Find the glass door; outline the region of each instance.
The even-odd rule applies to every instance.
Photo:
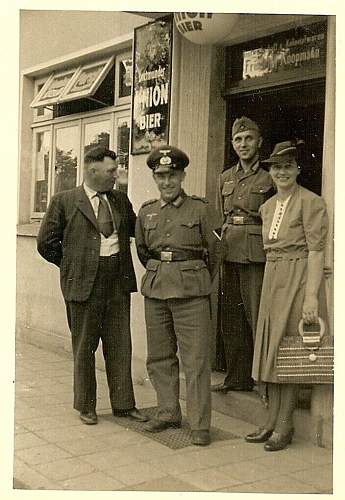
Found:
[[[54,156],[53,165],[54,165],[53,176],[53,186],[52,193],[55,194],[61,191],[71,189],[76,187],[78,170],[80,166],[80,123],[78,122],[69,123],[55,126]]]
[[[117,154],[118,158],[118,177],[116,183],[116,187],[122,191],[127,192],[128,182],[129,153],[130,123],[130,115],[126,112],[115,114],[115,123],[114,144],[114,148]]]

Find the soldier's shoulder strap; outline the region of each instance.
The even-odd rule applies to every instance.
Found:
[[[146,201],[142,204],[141,208],[143,208],[154,203],[158,201],[158,199],[153,199]]]
[[[207,199],[205,198],[194,195],[193,195],[190,197],[194,200],[202,201],[202,202],[207,204],[208,203],[209,203]]]

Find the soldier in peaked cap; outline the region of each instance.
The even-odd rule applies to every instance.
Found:
[[[212,386],[212,390],[224,392],[231,390],[240,390],[251,391],[253,387],[251,372],[253,352],[253,339],[255,335],[265,260],[261,231],[261,220],[258,213],[260,205],[273,195],[273,184],[269,174],[261,167],[259,159],[259,149],[262,143],[262,138],[258,125],[251,119],[244,116],[235,120],[232,127],[232,145],[238,157],[238,164],[224,171],[219,177],[218,198],[218,207],[223,220],[222,237],[226,246],[226,252],[222,269],[221,290],[221,316],[220,321],[224,347],[227,372],[223,383]]]
[[[182,417],[179,401],[179,362],[176,354],[178,348],[186,377],[187,403],[187,414],[192,431],[192,442],[196,445],[207,445],[210,441],[209,433],[211,412],[210,381],[210,306],[209,299],[212,281],[217,272],[220,259],[220,239],[215,231],[221,227],[216,212],[211,208],[206,200],[195,196],[189,196],[182,190],[182,183],[185,177],[184,169],[189,165],[188,155],[174,146],[165,146],[152,151],[147,160],[147,165],[153,170],[153,178],[160,193],[160,198],[144,203],[139,212],[136,227],[136,243],[139,259],[147,269],[142,281],[141,291],[145,298],[145,314],[148,346],[147,371],[157,394],[158,410],[156,417],[144,425],[148,432],[159,432],[169,427],[180,427]]]

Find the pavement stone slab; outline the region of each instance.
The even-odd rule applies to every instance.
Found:
[[[14,447],[16,451],[18,451],[27,448],[32,448],[37,446],[46,445],[46,440],[42,439],[33,433],[31,432],[27,432],[16,435],[15,434],[14,443]]]
[[[279,475],[274,469],[271,469],[259,464],[254,460],[251,461],[239,462],[238,463],[234,462],[228,465],[222,466],[216,469],[222,473],[228,474],[235,479],[242,483],[250,483]]]
[[[110,428],[106,438],[109,444],[110,444],[115,448],[121,448],[126,447],[132,445],[136,446],[143,443],[151,443],[150,438],[138,433],[128,429],[124,429],[122,426],[118,426],[123,431],[119,432],[119,431],[112,433]],[[114,422],[113,427],[117,426]]]
[[[136,456],[130,453],[127,449],[121,450],[116,449],[116,450],[96,452],[91,454],[85,455],[82,458],[83,461],[91,465],[96,469],[100,471],[106,471],[113,468],[115,463],[117,467],[118,466],[132,464],[137,464],[138,460]]]
[[[77,456],[87,455],[96,451],[101,451],[113,448],[112,444],[108,442],[106,438],[101,439],[97,437],[97,438],[88,437],[87,439],[71,439],[64,441],[60,441],[57,443],[59,447],[68,452],[72,455]]]
[[[185,481],[193,485],[202,491],[212,491],[232,485],[238,484],[241,482],[236,479],[226,474],[221,473],[218,469],[214,468],[215,469],[208,469],[207,472],[202,470],[188,472],[181,474],[176,475],[180,480]]]
[[[258,457],[256,461],[258,464],[268,468],[281,474],[283,470],[286,475],[291,472],[295,473],[308,467],[306,463],[296,458],[295,456],[290,457],[288,448],[280,451],[274,452],[265,452],[265,457]]]
[[[297,480],[295,477],[289,477],[284,475],[274,477],[253,483],[252,482],[252,486],[256,488],[256,492],[264,493],[268,493],[293,494],[305,494],[320,493],[320,490],[312,486]]]
[[[124,491],[147,491],[170,492],[197,492],[202,490],[193,485],[176,477],[170,476],[164,476],[164,477],[153,480],[148,481],[135,485],[128,486],[121,489]]]
[[[28,448],[16,451],[16,455],[23,460],[28,464],[33,466],[40,464],[45,464],[54,461],[58,459],[62,459],[71,457],[70,453],[60,448],[53,444],[45,444],[45,445],[32,448]]]
[[[107,470],[107,474],[118,480],[128,486],[133,485],[139,484],[147,481],[151,481],[156,479],[161,478],[168,474],[153,466],[149,463],[139,462],[141,463],[136,463],[134,468],[133,464],[117,467],[115,463],[112,469]]]
[[[42,490],[55,489],[56,484],[55,483],[36,471],[36,470],[17,458],[14,463],[14,487],[22,489],[29,489]]]
[[[200,458],[200,454],[198,452],[192,453],[186,453],[186,448],[182,453],[178,453],[174,456],[162,457],[158,459],[155,459],[149,462],[152,466],[160,470],[165,473],[173,475],[181,474],[185,472],[189,472],[202,469],[206,469],[208,466],[205,462],[204,457]]]
[[[83,427],[77,428],[73,426],[65,428],[61,427],[44,430],[37,430],[35,434],[48,442],[52,443],[63,442],[69,439],[81,439],[79,440],[87,439],[90,435],[87,430],[88,426],[83,425]]]
[[[16,423],[14,427],[14,433],[18,435],[18,434],[27,433],[28,430],[31,430],[27,427],[26,423],[27,423],[25,420],[25,426],[21,424]]]
[[[55,481],[59,481],[76,477],[80,476],[94,472],[95,468],[78,458],[66,458],[64,459],[56,460],[51,462],[42,464],[35,467],[38,472],[44,475],[49,479]]]
[[[53,417],[39,417],[41,418],[28,419],[30,420],[25,420],[25,424],[24,424],[26,429],[32,431],[44,430],[53,429],[60,427],[65,427],[65,423]]]
[[[15,420],[20,423],[21,421],[32,418],[37,418],[41,416],[41,411],[35,408],[25,407],[21,407],[19,408],[15,408]]]
[[[113,478],[108,475],[101,472],[92,473],[67,480],[59,482],[60,488],[64,490],[91,491],[115,491],[123,488],[124,484],[118,480]]]
[[[294,473],[293,478],[289,475],[292,479],[295,478],[303,482],[311,485],[320,490],[331,490],[333,482],[333,473],[331,465],[323,465],[321,466],[313,467],[313,468]]]

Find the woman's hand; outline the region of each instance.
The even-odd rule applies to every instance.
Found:
[[[318,320],[318,300],[317,296],[307,295],[304,300],[302,312],[302,316],[305,323],[308,324],[316,323]]]

